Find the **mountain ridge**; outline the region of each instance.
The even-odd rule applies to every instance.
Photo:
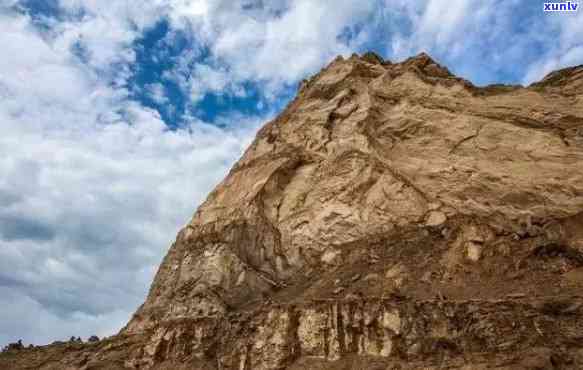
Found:
[[[576,339],[583,336],[583,300],[578,292],[583,282],[583,180],[583,65],[555,71],[528,87],[491,85],[480,88],[457,76],[424,53],[394,64],[373,53],[338,58],[299,86],[297,95],[277,118],[265,124],[244,154],[196,211],[190,222],[181,230],[161,265],[145,302],[118,336],[92,345],[75,344],[0,355],[0,365],[23,369],[37,357],[46,369],[150,368],[223,369],[426,368],[445,366],[456,368],[576,368],[583,365],[583,353]],[[59,359],[46,359],[52,350],[62,354]]]

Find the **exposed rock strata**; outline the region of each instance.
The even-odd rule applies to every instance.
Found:
[[[362,57],[338,58],[320,73],[302,83],[297,96],[277,119],[265,125],[238,163],[199,208],[190,223],[182,229],[159,269],[146,301],[118,336],[96,344],[31,350],[0,356],[0,367],[58,369],[132,368],[137,369],[392,369],[448,366],[461,369],[583,368],[583,179],[583,66],[556,71],[529,88],[496,85],[480,88],[454,75],[424,54],[394,65],[369,52]]]

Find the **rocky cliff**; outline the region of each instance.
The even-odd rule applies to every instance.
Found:
[[[455,76],[424,53],[395,65],[371,53],[346,59],[340,57],[300,86],[298,95],[276,119],[264,125],[250,147],[177,236],[155,278],[146,301],[119,335],[93,344],[72,343],[3,353],[0,357],[1,369],[197,369],[230,370],[308,369],[429,369],[446,367],[460,369],[583,369],[583,74],[583,66],[556,71],[529,87],[496,85],[480,87]]]

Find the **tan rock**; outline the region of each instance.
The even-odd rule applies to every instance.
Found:
[[[480,260],[482,256],[482,252],[483,248],[482,244],[474,242],[468,242],[466,246],[466,248],[467,258],[471,261],[476,262]]]
[[[447,217],[444,213],[437,211],[433,211],[428,214],[425,225],[430,226],[439,226],[443,224],[447,221]]]
[[[332,368],[326,361],[338,361],[337,368],[379,368],[394,360],[407,368],[428,368],[439,362],[448,367],[495,368],[498,363],[513,364],[515,352],[524,354],[534,343],[575,343],[582,318],[577,301],[567,314],[553,316],[553,321],[524,300],[490,297],[517,289],[551,294],[561,285],[563,295],[575,294],[552,279],[577,280],[578,273],[557,274],[581,265],[583,219],[583,66],[560,70],[529,87],[498,86],[478,87],[456,76],[424,54],[393,64],[370,54],[364,57],[337,58],[318,74],[303,82],[297,96],[277,118],[266,124],[224,180],[209,195],[170,248],[155,278],[146,300],[119,335],[86,348],[50,346],[17,356],[0,355],[0,368],[86,369],[91,368],[264,370]],[[528,252],[543,242],[568,246],[547,257]],[[383,292],[385,282],[401,288],[407,278],[407,291],[380,297],[367,292]],[[434,300],[436,284],[459,299]],[[335,280],[359,286],[366,294],[342,291]],[[508,253],[488,254],[495,242],[509,243]],[[548,366],[546,351],[533,365]],[[368,278],[386,270],[385,279]],[[440,234],[433,228],[447,224]],[[520,269],[514,277],[502,275]],[[382,364],[372,367],[370,357]],[[552,340],[541,336],[553,332]]]
[[[341,251],[332,249],[324,252],[321,257],[321,261],[326,264],[331,265],[337,265],[341,263]]]

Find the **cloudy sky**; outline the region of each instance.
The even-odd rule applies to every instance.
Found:
[[[111,335],[119,329],[143,300],[157,267],[176,233],[245,148],[260,125],[281,110],[295,92],[299,81],[317,71],[336,56],[371,50],[395,62],[424,50],[457,74],[476,83],[531,83],[555,68],[583,63],[583,10],[569,14],[544,14],[542,2],[535,0],[174,0],[0,0],[0,345],[21,338],[27,343],[42,344],[72,336]]]

